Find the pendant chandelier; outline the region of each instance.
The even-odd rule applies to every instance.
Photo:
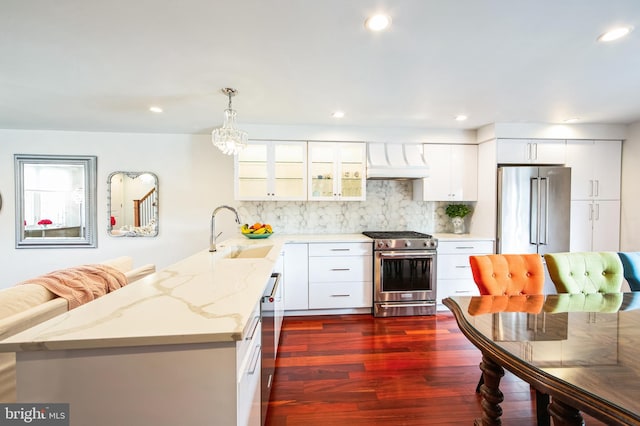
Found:
[[[222,92],[229,97],[228,107],[224,112],[224,122],[222,127],[213,130],[212,135],[212,143],[225,154],[230,155],[236,155],[246,147],[248,138],[247,132],[235,128],[235,123],[236,111],[232,109],[232,102],[231,98],[237,94],[236,90],[232,88],[223,88]]]

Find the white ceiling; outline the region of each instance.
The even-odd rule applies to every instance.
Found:
[[[559,122],[578,115],[584,123],[630,123],[640,121],[640,0],[230,0],[0,0],[0,128],[169,133],[205,133],[220,125],[227,100],[219,89],[232,86],[239,92],[233,103],[241,123],[473,129],[492,122]],[[372,34],[364,29],[364,18],[376,11],[386,11],[393,19],[390,30]],[[595,42],[600,34],[618,23],[638,27],[626,39],[608,44]],[[338,108],[347,114],[339,121],[330,116]],[[164,114],[149,113],[151,104],[164,108]],[[470,117],[461,123],[452,120],[459,113]]]

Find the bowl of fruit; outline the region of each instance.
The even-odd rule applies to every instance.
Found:
[[[270,237],[273,233],[273,228],[268,224],[256,223],[252,225],[245,224],[241,226],[241,231],[244,236],[250,239],[262,239]]]

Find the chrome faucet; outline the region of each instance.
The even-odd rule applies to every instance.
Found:
[[[232,211],[235,215],[235,219],[237,224],[241,223],[238,213],[235,209],[231,207],[226,205],[222,205],[214,209],[214,210],[211,216],[210,231],[210,245],[209,252],[215,252],[217,249],[216,243],[217,239],[222,232],[215,234],[215,217],[218,211],[222,209],[226,209]]]

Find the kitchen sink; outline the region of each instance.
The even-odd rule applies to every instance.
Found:
[[[263,246],[251,246],[243,247],[241,246],[233,248],[226,257],[231,259],[250,258],[265,258],[269,253],[273,247],[273,245],[267,245]]]

